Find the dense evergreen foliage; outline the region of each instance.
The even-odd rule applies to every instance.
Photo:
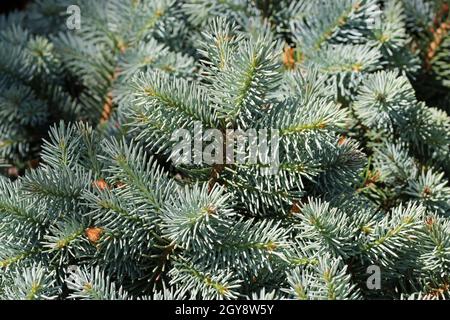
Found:
[[[24,10],[0,16],[0,229],[0,299],[444,299],[450,296],[450,185],[450,23],[449,2],[445,0],[100,0],[37,0]],[[262,162],[208,163],[204,161],[178,162],[172,156],[177,144],[172,135],[181,128],[195,138],[199,124],[204,130],[215,129],[221,139],[230,131],[276,129],[279,140],[277,173],[268,175]],[[69,6],[78,5],[81,16],[79,31],[68,28]],[[258,151],[259,160],[269,155]]]

